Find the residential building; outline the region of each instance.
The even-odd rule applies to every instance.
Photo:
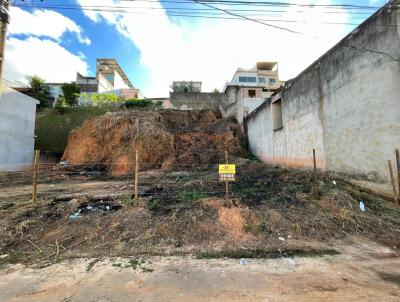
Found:
[[[262,88],[262,97],[270,97],[276,90],[280,88],[280,84],[278,66],[278,62],[257,62],[255,66],[250,69],[238,68],[235,73],[233,77],[231,82],[226,84],[235,85],[249,87],[249,88],[253,87]],[[252,95],[244,95],[247,97],[254,97],[254,94]],[[251,90],[249,91],[252,93],[255,93]]]
[[[244,118],[252,112],[277,90],[280,88],[281,83],[279,79],[278,66],[278,62],[257,62],[253,68],[249,69],[238,68],[235,73],[231,81],[226,83],[223,89],[223,93],[227,94],[226,102],[220,106],[223,116],[235,116],[238,122],[242,124]]]
[[[387,160],[395,162],[394,149],[400,147],[400,35],[399,28],[400,0],[392,0],[354,30],[336,45],[295,78],[285,83],[284,87],[277,91],[245,119],[245,127],[250,150],[262,161],[293,167],[313,167],[313,149],[316,153],[316,164],[319,169],[342,173],[361,179],[389,183]]]
[[[115,59],[96,59],[96,77],[88,76],[84,76],[78,72],[77,73],[75,83],[80,87],[81,93],[85,93],[89,94],[98,93],[113,94],[126,99],[137,98],[145,98],[140,90],[140,89],[134,87],[118,63]],[[62,94],[62,88],[63,83],[57,83],[49,82],[48,85],[50,89],[49,105],[54,106],[56,102]],[[16,87],[14,88],[23,93],[29,94],[31,91],[29,87]]]
[[[34,135],[35,125],[36,105],[40,103],[36,100],[9,87],[3,82],[1,87],[0,104],[0,171],[8,171],[21,170],[31,165],[33,160],[34,152]]]
[[[200,81],[173,81],[172,85],[171,86],[172,92],[200,92],[201,90],[202,82]]]
[[[97,93],[98,91],[97,77],[89,77],[81,75],[78,71],[77,73],[76,80],[76,84],[79,86],[81,93]]]
[[[123,90],[135,89],[133,85],[128,78],[118,63],[115,59],[97,59],[96,64],[97,93],[108,93],[115,94]]]

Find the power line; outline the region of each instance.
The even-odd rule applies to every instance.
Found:
[[[224,12],[227,14],[241,18],[257,23],[270,27],[286,31],[292,33],[296,34],[303,35],[302,33],[286,28],[278,26],[254,19],[250,18],[246,16],[234,13],[229,11],[225,9],[223,9],[204,3],[197,0],[192,0],[192,1],[205,6]]]
[[[245,18],[241,17],[238,17],[234,15],[231,17],[224,17],[225,14],[221,14],[209,12],[204,13],[200,12],[185,12],[179,13],[181,9],[176,7],[177,13],[165,11],[167,15],[173,17],[203,18],[210,19],[242,20]],[[108,12],[122,14],[128,14],[149,15],[148,13],[137,11],[132,11],[112,9],[89,8],[76,6],[35,6],[35,8],[40,8],[62,10],[92,11],[99,12]],[[279,19],[273,19],[253,18],[253,20],[259,21],[287,23],[298,23],[307,24],[312,22],[303,21],[299,20]],[[342,22],[331,22],[319,21],[318,24],[339,25],[351,25],[356,26],[360,23]],[[274,17],[278,16],[271,14],[257,14],[253,15],[247,14],[243,17],[253,16],[258,17],[267,16]],[[14,5],[20,7],[34,7],[31,5]],[[397,26],[393,24],[394,25],[379,25],[382,26]],[[279,12],[277,11],[269,11],[272,12]],[[286,12],[284,11],[278,11],[281,12]]]
[[[209,12],[215,10],[211,8],[206,8],[180,7],[149,7],[115,6],[109,6],[95,5],[91,6],[77,5],[36,5],[34,6],[30,4],[18,4],[13,6],[19,7],[44,8],[53,8],[57,9],[70,8],[75,8],[85,10],[93,10],[116,11],[131,12],[126,9],[135,10],[139,9],[146,10],[162,10],[171,11],[175,10],[180,11],[202,11]],[[286,13],[287,10],[258,9],[230,9],[230,11],[245,12],[257,12],[258,16],[260,12],[281,13]],[[373,12],[364,12],[344,11],[319,11],[319,13],[330,14],[346,14],[365,15],[369,15]],[[292,12],[301,13],[310,13],[310,11],[304,10],[298,10]]]

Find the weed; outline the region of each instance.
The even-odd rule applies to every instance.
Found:
[[[253,227],[251,224],[247,224],[247,222],[244,226],[244,230],[247,234],[248,233],[252,231]]]
[[[113,263],[112,266],[116,267],[120,267],[123,265],[120,263]]]
[[[127,267],[131,267],[135,270],[139,267],[143,269],[144,270],[145,268],[141,266],[146,262],[147,258],[148,257],[143,256],[139,258],[132,258],[129,262],[129,266],[125,266]]]
[[[132,258],[129,262],[130,267],[132,267],[135,271],[136,269],[137,268],[139,264],[139,260],[135,259],[137,258]]]
[[[278,251],[272,251],[261,249],[237,249],[235,250],[211,251],[199,253],[196,257],[199,259],[215,259],[227,257],[229,258],[238,259],[242,258],[273,259],[284,257],[292,257],[296,256],[301,257],[318,257],[326,255],[337,255],[340,253],[337,251],[332,249],[320,250],[306,250],[298,249]]]
[[[151,268],[142,267],[142,271],[145,272],[152,272],[155,270]]]
[[[183,202],[187,203],[191,203],[197,200],[206,197],[201,192],[194,188],[190,188],[192,189],[186,189],[182,191],[179,195],[179,199]]]
[[[100,261],[100,258],[97,258],[93,260],[94,261],[89,262],[88,267],[87,265],[86,271],[90,271],[94,266],[96,263]]]

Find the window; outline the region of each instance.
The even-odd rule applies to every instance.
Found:
[[[272,117],[273,127],[274,131],[281,130],[283,127],[282,105],[282,104],[281,100],[279,100],[272,103]]]
[[[259,83],[263,83],[264,85],[265,81],[265,78],[263,77],[259,77]]]
[[[240,76],[239,78],[239,82],[244,83],[255,83],[257,82],[257,78],[255,77],[250,77]]]
[[[248,96],[251,98],[255,98],[256,96],[256,90],[248,90]]]
[[[276,79],[274,78],[269,78],[269,83],[270,85],[274,85],[276,83]]]

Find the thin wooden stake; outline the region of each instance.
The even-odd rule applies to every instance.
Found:
[[[225,187],[226,199],[228,199],[229,193],[229,189],[228,180],[226,180],[225,183]],[[228,151],[225,151],[225,161],[228,166]]]
[[[139,164],[139,152],[136,148],[135,163],[135,171],[134,188],[134,206],[137,206],[138,204],[138,182]]]
[[[35,150],[34,163],[33,183],[32,194],[32,200],[33,202],[37,202],[37,182],[38,176],[39,162],[40,150]]]
[[[313,149],[313,158],[314,172],[318,171],[317,170],[316,159],[316,151],[317,150]]]
[[[391,160],[388,160],[389,173],[392,186],[393,190],[393,195],[395,204],[396,203],[398,203],[398,198],[394,177],[393,173]]]
[[[398,184],[398,191],[400,195],[400,154],[399,149],[397,149],[395,150],[396,156],[397,168]],[[400,197],[398,200],[399,206],[400,204]]]

